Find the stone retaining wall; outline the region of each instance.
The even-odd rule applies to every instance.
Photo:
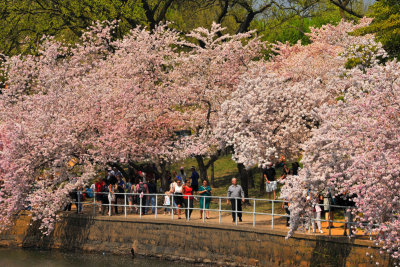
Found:
[[[22,214],[17,221],[13,229],[0,235],[0,246],[16,247],[33,247],[47,249],[80,250],[99,253],[105,252],[117,254],[129,254],[132,247],[136,254],[172,260],[181,260],[200,263],[211,263],[221,266],[354,266],[375,266],[377,261],[383,266],[391,265],[387,256],[381,256],[376,247],[368,248],[372,246],[372,242],[365,240],[351,240],[346,237],[332,237],[313,235],[297,234],[292,238],[285,240],[286,233],[272,230],[242,227],[188,223],[181,221],[141,219],[122,219],[103,217],[95,218],[72,215],[66,216],[57,224],[54,232],[49,237],[43,237],[40,232],[36,223],[31,224],[29,214]],[[372,259],[366,256],[366,252],[373,255]]]

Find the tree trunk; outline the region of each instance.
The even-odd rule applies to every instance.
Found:
[[[161,186],[163,190],[163,192],[167,191],[169,190],[169,186],[167,176],[166,163],[162,162],[164,163],[160,163],[161,175]]]
[[[246,198],[248,198],[248,174],[243,164],[242,163],[238,163],[237,166],[242,187]],[[248,203],[248,200],[244,201]]]
[[[248,31],[249,29],[249,27],[254,18],[256,14],[253,12],[249,12],[244,20],[240,25],[236,33],[244,33]]]
[[[203,158],[201,155],[196,155],[195,157],[197,161],[200,174],[200,177],[201,181],[206,180],[208,184],[209,183],[207,175],[207,168],[204,163]]]
[[[249,188],[255,188],[255,184],[254,180],[253,169],[248,169],[250,170],[247,170],[249,181]]]
[[[210,168],[211,166],[211,186],[214,187],[214,181],[215,183],[214,178],[214,162],[212,162]]]
[[[260,168],[261,173],[260,188],[259,187],[260,191],[260,194],[263,194],[265,191],[265,179],[263,174],[263,170],[264,169]]]

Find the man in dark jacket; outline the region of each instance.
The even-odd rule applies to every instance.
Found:
[[[192,173],[190,179],[191,179],[191,183],[193,190],[193,192],[197,192],[199,187],[198,181],[199,179],[199,175],[197,171],[196,171],[194,166],[192,166],[191,169]]]
[[[156,194],[157,192],[156,183],[155,185],[154,179],[149,179],[151,180],[147,183],[149,194]],[[154,215],[155,211],[155,201],[156,197],[155,195],[151,195],[149,196],[149,200],[148,202],[151,206],[152,212]],[[150,208],[150,207],[148,207],[147,209],[149,212]]]

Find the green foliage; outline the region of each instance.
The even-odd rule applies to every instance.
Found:
[[[339,11],[335,8],[327,10],[325,6],[321,9],[316,9],[310,16],[304,17],[296,15],[288,19],[284,17],[272,19],[265,21],[259,21],[255,26],[258,31],[264,36],[264,40],[271,42],[288,42],[292,44],[296,43],[300,40],[304,44],[309,44],[310,41],[306,33],[310,32],[310,27],[320,27],[325,24],[331,23],[332,24],[337,24],[341,19]]]
[[[340,96],[336,98],[337,103],[338,102],[340,101],[344,102],[345,101],[345,97],[344,96]]]
[[[169,10],[165,18],[172,23],[172,27],[176,29],[184,32],[188,32],[193,29],[200,27],[209,28],[213,21],[216,21],[218,15],[221,11],[220,6],[216,5],[207,6],[205,7],[195,2],[189,1],[184,1],[176,4]],[[222,23],[222,25],[227,28],[228,33],[234,33],[238,25],[233,25],[229,23],[229,19],[226,17]]]
[[[112,20],[120,20],[120,26],[118,34],[122,35],[130,28],[140,23],[144,23],[144,17],[139,0],[30,0],[2,0],[0,4],[0,52],[7,54],[29,53],[34,52],[43,35],[50,35],[54,36],[58,39],[63,39],[71,42],[75,42],[79,36],[82,30],[91,25],[95,21]]]
[[[321,5],[325,11],[325,0],[291,0],[289,6],[281,6],[275,1],[272,5],[270,0],[243,0],[239,1],[233,0],[95,0],[1,0],[0,5],[0,52],[9,55],[28,53],[35,53],[43,35],[55,36],[56,40],[61,40],[73,43],[77,41],[82,31],[96,21],[111,21],[118,20],[120,27],[116,30],[115,37],[121,37],[130,29],[140,25],[153,29],[158,23],[168,21],[172,22],[171,27],[183,32],[187,32],[198,27],[208,28],[214,20],[226,28],[226,32],[231,34],[239,32],[244,32],[250,29],[256,29],[267,35],[266,39],[272,41],[284,41],[288,40],[293,43],[300,39],[307,42],[304,32],[308,31],[309,26],[319,26],[327,22],[338,22],[338,10],[334,8],[334,14],[320,14]]]
[[[384,49],[388,52],[391,57],[395,57],[400,58],[400,2],[397,0],[380,0],[375,3],[372,7],[372,11],[370,14],[374,19],[370,26],[356,31],[356,34],[361,34],[374,33],[379,41],[383,44]]]

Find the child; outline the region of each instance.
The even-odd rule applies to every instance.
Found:
[[[170,215],[169,206],[171,205],[170,200],[169,191],[166,191],[165,193],[163,206],[165,207],[164,212],[164,216],[166,213],[167,211],[169,216]]]

